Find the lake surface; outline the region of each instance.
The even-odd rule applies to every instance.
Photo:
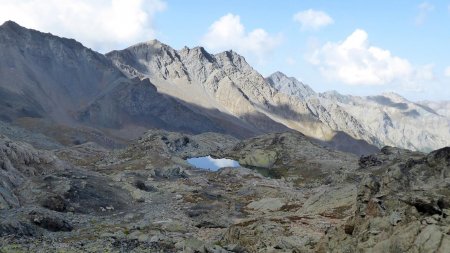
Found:
[[[211,156],[205,156],[203,157],[190,158],[186,161],[197,168],[203,169],[207,169],[212,171],[216,171],[221,168],[226,167],[240,167],[239,163],[237,161],[230,159],[223,158],[219,159],[212,158]]]

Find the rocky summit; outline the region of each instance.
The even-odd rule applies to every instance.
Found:
[[[316,252],[409,252],[450,252],[450,142],[448,103],[428,101],[413,103],[393,93],[364,97],[344,95],[334,92],[317,93],[309,86],[280,72],[264,78],[233,50],[211,55],[202,47],[176,49],[155,40],[103,55],[85,47],[76,41],[24,28],[10,21],[0,26],[0,157],[0,252]],[[218,164],[219,170],[213,171],[193,167],[186,159],[205,156],[232,159],[240,164],[233,168]]]

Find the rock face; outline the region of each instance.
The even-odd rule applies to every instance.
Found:
[[[0,209],[8,209],[18,207],[20,204],[19,198],[14,189],[26,182],[28,177],[37,175],[41,175],[48,171],[57,170],[59,166],[58,167],[57,158],[48,153],[36,150],[30,145],[26,143],[17,143],[4,136],[0,136],[0,180],[1,184],[0,191]]]
[[[0,62],[0,79],[1,112],[3,120],[12,121],[19,117],[50,118],[60,122],[72,122],[69,113],[76,110],[90,102],[102,92],[112,86],[117,85],[121,82],[127,82],[126,78],[116,69],[112,63],[101,54],[86,48],[80,43],[72,39],[66,39],[32,30],[26,29],[11,21],[7,21],[0,28],[0,51],[2,56]]]
[[[93,102],[79,113],[78,120],[94,126],[108,128],[125,130],[133,127],[150,128],[156,128],[181,131],[193,133],[210,132],[227,132],[227,129],[222,128],[219,123],[212,120],[206,116],[194,111],[175,99],[161,94],[157,92],[156,88],[147,78],[141,81],[136,80],[137,83],[125,83],[118,87],[114,88]],[[122,137],[135,138],[139,136],[131,130],[133,133],[121,134]],[[177,115],[175,119],[173,115]]]
[[[450,171],[450,147],[434,151],[427,155],[395,148],[384,147],[378,155],[372,157],[373,162],[369,164],[365,163],[360,169],[367,173],[358,188],[355,213],[343,226],[329,231],[318,248],[318,252],[357,252],[361,251],[384,252],[448,252],[450,239],[449,231],[450,225],[449,215],[450,201],[449,183]]]
[[[424,109],[434,111],[440,115],[447,117],[448,120],[450,117],[450,102],[448,101],[441,101],[437,102],[431,101],[423,101],[419,102],[419,104],[424,106]]]
[[[434,149],[441,148],[449,145],[450,135],[450,131],[449,118],[438,113],[420,104],[413,103],[398,95],[393,93],[387,93],[377,96],[360,97],[352,96],[345,96],[334,93],[325,93],[319,95],[319,101],[327,107],[332,121],[336,122],[338,128],[345,132],[349,132],[347,122],[352,120],[356,122],[361,126],[363,139],[367,140],[371,143],[375,143],[379,145],[387,145],[428,152]],[[339,120],[340,114],[332,112],[334,106],[342,108],[347,114]]]
[[[440,110],[440,114],[429,107],[416,103],[411,102],[394,93],[388,93],[377,96],[362,97],[342,95],[336,92],[327,92],[319,94],[314,93],[309,87],[292,78],[288,78],[280,72],[276,72],[267,78],[268,82],[279,92],[299,98],[310,111],[310,113],[318,117],[322,123],[335,130],[344,132],[355,138],[364,140],[379,147],[390,145],[415,150],[429,151],[449,145],[450,133],[449,118],[445,110],[445,103],[429,104]]]
[[[266,78],[266,81],[277,91],[288,95],[298,97],[301,101],[309,97],[317,95],[308,85],[302,83],[296,79],[292,77],[288,77],[283,73],[278,71]]]

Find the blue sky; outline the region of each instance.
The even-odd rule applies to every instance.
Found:
[[[279,70],[308,84],[317,91],[336,90],[344,94],[369,95],[393,91],[413,100],[450,100],[450,52],[447,47],[450,43],[450,1],[302,1],[288,0],[278,1],[198,0],[194,1],[178,0],[99,0],[95,1],[81,0],[77,1],[63,0],[0,0],[0,22],[11,19],[25,26],[67,37],[73,37],[86,45],[102,52],[125,47],[138,42],[155,38],[177,49],[187,46],[192,47],[201,45],[213,53],[232,49],[245,56],[248,62],[264,76]]]

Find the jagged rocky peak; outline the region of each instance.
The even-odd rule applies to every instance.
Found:
[[[128,47],[127,49],[140,48],[147,48],[160,49],[169,48],[171,47],[167,45],[156,39],[153,39],[146,41],[135,44]],[[116,51],[118,50],[113,50]]]
[[[234,66],[243,70],[250,69],[248,68],[253,69],[247,62],[245,58],[243,56],[232,50],[228,50],[230,51],[226,51],[216,54],[215,53],[215,57],[222,65],[223,66],[231,63]]]
[[[172,56],[176,54],[176,51],[168,45],[163,43],[156,39],[155,39],[136,44],[127,48],[127,50],[135,52],[137,56],[142,56],[142,54],[144,54],[148,57],[149,56],[153,56],[157,54],[170,55]]]
[[[6,28],[10,28],[15,29],[21,28],[21,26],[15,22],[11,20],[7,20],[9,21],[5,21],[0,27]]]
[[[283,72],[277,71],[266,78],[267,83],[272,87],[278,91],[285,94],[290,95],[296,96],[302,98],[304,98],[316,95],[316,94],[308,85],[304,84],[293,77],[288,77]]]
[[[290,79],[285,74],[279,71],[277,71],[275,72],[266,78],[271,85],[273,86],[277,86],[278,83],[285,79]]]
[[[20,25],[13,21],[10,20],[5,22],[1,25],[0,24],[0,29],[2,32],[3,33],[7,33],[11,34],[12,33],[16,34],[20,34],[27,31],[32,31],[39,32],[34,30],[26,28]]]
[[[231,50],[222,52],[217,54],[211,54],[205,50],[205,48],[199,46],[191,48],[187,47],[177,50],[157,40],[151,40],[146,42],[137,44],[120,51],[112,51],[106,55],[126,74],[133,77],[138,76],[151,76],[167,80],[180,78],[188,80],[195,79],[200,82],[205,82],[209,75],[216,69],[221,69],[228,73],[236,73],[243,72],[248,73],[256,71],[246,62],[244,57]]]
[[[19,25],[13,21],[5,21],[0,27],[0,42],[5,43],[10,42],[14,42],[16,37],[21,36],[21,35],[26,28],[23,27]]]
[[[32,29],[27,28],[22,26],[18,24],[13,21],[5,21],[0,27],[0,41],[3,44],[9,44],[15,47],[19,47],[20,44],[21,49],[36,49],[36,44],[40,43],[44,43],[49,44],[46,46],[55,46],[49,41],[56,41],[56,43],[60,43],[67,47],[71,49],[85,49],[95,53],[91,50],[86,48],[79,42],[73,39],[61,37],[54,35],[50,33],[45,33]],[[40,50],[36,50],[37,52]]]
[[[204,48],[199,46],[191,48],[186,46],[179,50],[176,50],[170,46],[156,39],[153,39],[148,41],[136,44],[127,48],[126,50],[136,51],[136,49],[143,49],[149,53],[151,53],[155,56],[165,53],[166,54],[179,54],[185,56],[192,55],[196,55],[200,57],[205,56],[203,57],[210,58],[212,57]],[[112,52],[117,52],[116,50]]]
[[[199,46],[192,48],[186,46],[182,48],[183,49],[177,51],[178,53],[181,57],[183,61],[189,60],[190,61],[197,60],[201,60],[202,62],[205,60],[209,62],[209,63],[213,63],[217,62],[213,55],[207,52],[204,47]]]
[[[188,54],[192,53],[199,54],[209,54],[204,48],[204,47],[199,46],[191,48],[185,46],[180,50],[178,51],[181,53]]]
[[[180,56],[176,50],[169,46],[155,39],[145,42],[136,44],[123,50],[113,51],[105,55],[112,60],[121,71],[129,77],[138,77],[142,79],[146,77],[152,77],[166,80],[169,79],[183,79],[190,80],[186,75]]]
[[[159,47],[168,46],[157,39],[154,39],[150,40],[146,42],[142,43],[143,44],[151,45],[152,46]]]

